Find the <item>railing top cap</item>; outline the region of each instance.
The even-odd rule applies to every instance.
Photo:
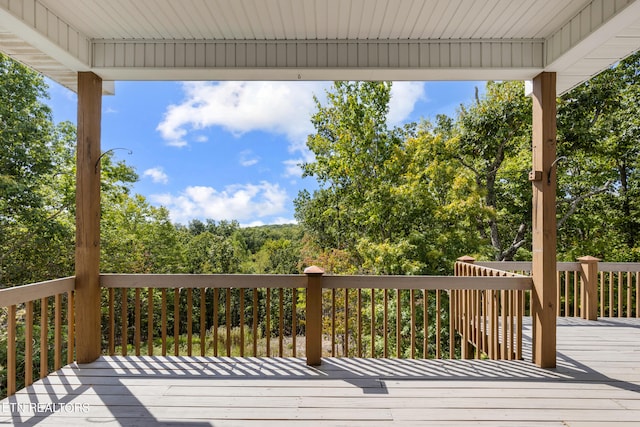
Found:
[[[586,262],[597,262],[601,261],[601,259],[591,256],[584,256],[579,258],[578,257],[578,261],[585,263]]]
[[[304,269],[304,274],[324,274],[325,272],[322,268],[315,266],[310,266]]]

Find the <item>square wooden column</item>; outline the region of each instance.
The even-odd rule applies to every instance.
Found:
[[[100,249],[100,169],[99,160],[100,156],[102,81],[100,77],[90,72],[78,72],[78,95],[76,200],[76,238],[75,269],[76,279],[75,302],[76,360],[80,363],[88,363],[97,359],[101,353],[101,299],[99,275]]]
[[[533,334],[533,346],[532,351],[534,363],[543,368],[552,368],[556,366],[556,301],[557,297],[556,282],[556,176],[555,169],[552,165],[556,157],[556,73],[544,72],[533,78],[532,140],[533,160],[533,170],[530,177],[533,189],[532,242],[533,260],[532,267],[533,287],[531,303]]]

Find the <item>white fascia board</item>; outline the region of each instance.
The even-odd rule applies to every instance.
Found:
[[[475,80],[479,81],[496,80],[530,80],[541,72],[543,68],[495,69],[460,69],[442,68],[438,69],[430,68],[421,69],[391,68],[309,68],[305,69],[257,68],[179,68],[142,68],[134,69],[112,68],[93,68],[95,73],[109,80],[121,80],[144,81],[150,80],[167,81],[263,81],[267,80],[278,81],[328,81],[349,80],[380,81],[384,80],[397,81],[466,81]]]
[[[562,39],[570,36],[571,28],[577,28],[580,26],[571,24],[580,20],[584,26],[584,21],[579,14],[575,17],[562,28],[548,38],[545,42],[546,59],[548,62],[545,67],[545,71],[561,73],[582,59],[588,57],[590,53],[618,35],[628,27],[637,23],[640,19],[640,0],[635,0],[603,23],[594,24],[591,19],[589,22],[595,27],[576,43],[572,44]],[[560,53],[554,56],[553,51],[560,46],[567,46]],[[596,3],[609,0],[595,0],[583,10],[585,11]],[[639,46],[629,48],[629,54],[636,50]],[[620,58],[612,58],[611,64]],[[601,70],[594,70],[593,74]]]

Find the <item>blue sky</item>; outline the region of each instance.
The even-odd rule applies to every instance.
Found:
[[[135,168],[140,178],[132,190],[146,197],[151,204],[169,208],[173,222],[185,224],[191,219],[237,220],[244,226],[295,222],[293,201],[300,190],[317,188],[314,178],[302,178],[297,164],[312,157],[305,144],[307,135],[313,131],[309,118],[315,112],[314,93],[322,102],[331,82],[116,82],[115,95],[103,97],[102,149],[126,148],[114,151],[115,158]],[[432,117],[440,113],[453,115],[461,103],[467,104],[473,99],[475,86],[484,87],[484,82],[396,82],[393,86],[389,120],[390,126]],[[67,120],[76,122],[76,95],[51,81],[49,102],[56,122]]]

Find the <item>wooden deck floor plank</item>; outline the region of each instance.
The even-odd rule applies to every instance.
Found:
[[[486,409],[468,408],[463,411],[456,411],[448,408],[442,409],[411,409],[395,408],[391,409],[394,419],[398,421],[413,421],[430,420],[439,421],[443,420],[456,421],[463,423],[481,420],[486,421],[510,421],[517,425],[521,422],[528,421],[555,421],[565,422],[582,421],[599,422],[604,426],[613,421],[636,422],[640,419],[640,410],[624,410],[574,409],[555,409],[549,408],[539,409],[498,409],[492,408]]]
[[[89,405],[90,413],[42,414],[29,419],[0,410],[0,422],[25,421],[33,425],[78,425],[113,424],[137,426],[168,425],[188,427],[213,426],[363,426],[480,425],[555,426],[636,425],[640,419],[640,324],[637,319],[607,320],[588,322],[578,319],[558,319],[558,369],[542,370],[527,361],[430,360],[368,359],[324,359],[320,368],[308,368],[303,359],[148,357],[104,357],[92,364],[68,366],[0,403],[52,402]],[[525,332],[530,334],[530,327],[525,325]]]

